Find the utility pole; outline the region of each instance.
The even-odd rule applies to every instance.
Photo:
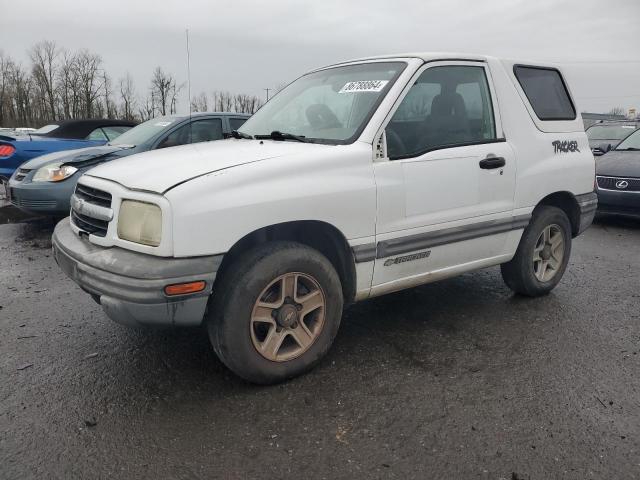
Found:
[[[269,88],[265,88],[264,90],[266,91],[266,100],[268,103],[269,99],[269,92],[273,89]]]

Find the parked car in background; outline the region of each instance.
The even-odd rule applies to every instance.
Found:
[[[73,120],[50,124],[30,133],[20,133],[15,131],[8,133],[0,133],[0,181],[9,179],[18,166],[30,159],[53,152],[76,149],[90,146],[101,145],[115,138],[138,123],[124,120],[94,119],[89,120]]]
[[[630,121],[608,121],[595,124],[586,129],[586,133],[589,140],[589,145],[595,157],[606,153],[620,143],[620,141],[635,131],[639,126],[638,122]]]
[[[81,176],[72,200],[71,217],[58,223],[53,236],[54,255],[60,267],[98,301],[111,319],[127,325],[206,326],[218,357],[233,371],[252,382],[271,383],[290,378],[311,368],[326,354],[339,328],[344,304],[501,264],[504,281],[513,291],[532,297],[548,294],[560,281],[569,263],[572,239],[590,225],[595,214],[594,161],[583,126],[560,70],[546,65],[526,65],[485,56],[425,53],[364,59],[313,70],[284,88],[259,110],[227,141],[142,153],[132,158],[103,164]]]
[[[626,138],[611,151],[597,159],[596,165],[597,192],[599,201],[598,206],[598,213],[601,214],[626,216],[640,218],[640,129],[636,131]]]
[[[7,195],[11,202],[20,209],[30,212],[55,215],[68,215],[70,208],[70,198],[75,188],[78,178],[85,172],[96,165],[145,151],[193,143],[220,140],[229,136],[246,121],[249,115],[232,113],[196,113],[189,116],[168,116],[156,118],[143,123],[129,130],[106,145],[53,153],[33,159],[20,166],[8,182]],[[176,169],[180,168],[180,164],[176,164]]]

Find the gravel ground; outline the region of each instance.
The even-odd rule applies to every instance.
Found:
[[[53,221],[28,220],[5,207],[0,209],[0,428],[0,478],[161,478],[184,479],[305,478],[352,479],[356,478],[617,479],[640,478],[640,222],[602,220],[576,241],[568,272],[558,288],[546,298],[528,299],[512,295],[495,268],[367,301],[349,309],[330,355],[311,373],[284,384],[267,388],[251,386],[231,375],[215,357],[203,329],[134,331],[110,322],[95,303],[59,271],[49,251]]]

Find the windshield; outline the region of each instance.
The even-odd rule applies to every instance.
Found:
[[[636,149],[640,149],[640,130],[636,130],[635,132],[630,135],[618,145],[615,149],[616,150]]]
[[[589,128],[586,132],[589,140],[621,140],[631,133],[636,128],[632,125],[608,125],[600,126],[596,125]]]
[[[269,135],[275,131],[302,137],[311,142],[337,144],[344,144],[353,142],[364,128],[368,120],[406,65],[403,61],[360,64],[331,68],[311,73],[299,78],[275,96],[257,112],[238,130],[242,133],[252,135]]]
[[[119,145],[136,146],[145,143],[177,122],[179,118],[168,116],[153,118],[128,130],[109,143],[111,145]]]
[[[51,132],[59,127],[59,125],[55,124],[48,124],[30,133],[37,134],[46,134]]]

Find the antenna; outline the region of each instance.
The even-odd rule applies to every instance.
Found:
[[[188,96],[189,118],[189,144],[192,140],[192,124],[191,120],[192,116],[192,110],[191,89],[190,66],[190,56],[189,35],[189,31],[188,27],[185,31],[186,35],[186,43],[187,65],[187,78]]]

